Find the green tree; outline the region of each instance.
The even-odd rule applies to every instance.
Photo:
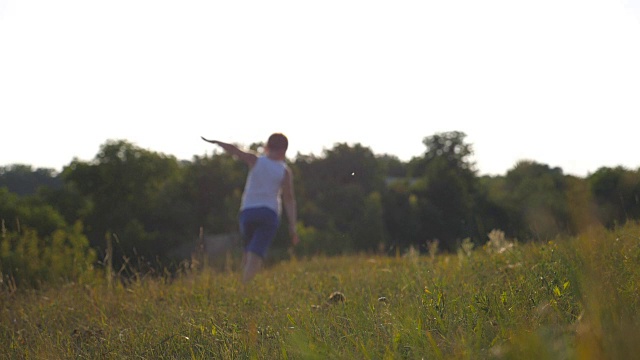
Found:
[[[418,240],[422,243],[432,240],[438,240],[445,250],[455,250],[458,242],[467,237],[477,236],[476,223],[473,214],[475,206],[477,193],[477,182],[474,163],[469,159],[473,153],[472,146],[464,141],[466,136],[463,132],[453,131],[433,135],[425,138],[423,142],[427,148],[422,158],[414,158],[410,163],[410,173],[418,179],[412,187],[412,192],[416,197],[418,217],[420,227]]]
[[[411,189],[412,182],[409,178],[391,180],[383,193],[382,200],[383,214],[385,226],[388,233],[389,241],[388,239],[389,250],[394,252],[403,250],[413,244],[419,244],[419,237],[420,225],[418,215],[417,198]]]
[[[208,157],[194,157],[193,161],[186,164],[184,171],[184,178],[179,188],[176,198],[184,220],[188,227],[196,231],[202,226],[206,232],[211,233],[238,231],[238,224],[237,219],[243,187],[247,172],[245,165],[225,154]]]
[[[384,188],[384,182],[380,164],[371,150],[359,144],[351,146],[346,144],[337,144],[331,149],[325,150],[324,157],[318,158],[311,156],[298,156],[294,165],[301,186],[296,185],[296,190],[299,195],[299,217],[306,225],[331,234],[339,234],[335,244],[327,245],[344,250],[363,250],[376,248],[381,240],[378,236],[373,238],[361,230],[375,222],[383,224],[382,213],[373,199],[368,196],[375,192],[380,193]],[[330,249],[329,252],[336,252],[337,249]]]
[[[472,145],[465,142],[466,133],[458,131],[438,133],[424,138],[423,143],[426,147],[426,150],[422,157],[417,157],[412,159],[409,164],[409,171],[411,176],[418,177],[423,176],[429,171],[429,167],[433,161],[437,161],[443,167],[454,169],[462,176],[468,179],[475,177],[475,164],[470,158],[473,154],[473,149]]]
[[[387,239],[385,225],[384,227],[383,216],[382,201],[380,193],[376,192],[372,192],[366,196],[364,200],[361,218],[354,227],[353,232],[354,232],[353,239],[355,248],[361,251],[372,252],[378,251],[381,246],[386,246]]]
[[[15,193],[21,196],[35,194],[39,188],[44,187],[55,189],[62,187],[62,182],[57,173],[53,169],[41,168],[34,169],[29,165],[15,164],[10,166],[0,167],[0,188],[5,187],[11,192]]]
[[[382,154],[384,155],[375,156],[379,164],[379,168],[382,172],[386,179],[398,179],[405,178],[409,175],[409,171],[407,163],[401,161],[398,157],[386,154]]]
[[[621,167],[612,168],[602,167],[588,177],[592,195],[598,209],[598,217],[602,223],[608,227],[611,227],[617,224],[622,224],[629,220],[635,220],[640,219],[640,168],[636,171],[631,171]]]
[[[92,210],[92,204],[87,197],[83,196],[75,187],[73,183],[63,182],[63,185],[59,188],[40,187],[36,195],[43,202],[52,206],[56,211],[62,215],[67,224],[72,224],[79,220],[84,222]]]
[[[565,176],[566,188],[566,198],[570,219],[569,232],[572,234],[580,233],[595,225],[603,224],[598,217],[598,208],[593,199],[593,195],[591,191],[589,182],[583,178],[572,176]]]
[[[484,243],[488,239],[487,235],[493,230],[500,230],[505,231],[509,229],[509,217],[508,210],[503,206],[505,193],[502,191],[505,181],[504,176],[483,176],[478,179],[478,194],[477,192],[474,214],[474,218],[480,243]]]
[[[45,236],[49,235],[54,231],[66,227],[67,224],[62,216],[50,205],[43,202],[40,198],[33,196],[19,196],[8,191],[7,188],[0,188],[0,220],[4,223],[4,227],[10,231],[19,233],[22,227],[27,227],[33,229],[38,236]]]
[[[503,190],[503,204],[510,217],[510,224],[509,229],[513,235],[523,240],[539,239],[546,240],[553,238],[561,233],[570,231],[570,213],[568,208],[566,195],[567,185],[562,170],[558,168],[551,168],[547,165],[531,161],[522,161],[506,173]]]
[[[118,241],[114,258],[117,261],[125,256],[132,256],[152,258],[156,255],[161,255],[167,250],[183,240],[175,237],[176,224],[166,214],[172,211],[171,205],[164,196],[175,183],[181,181],[181,169],[175,158],[139,148],[127,141],[109,141],[103,145],[92,162],[84,162],[75,160],[63,170],[63,178],[81,194],[91,201],[91,213],[86,216],[87,233],[93,246],[103,247],[106,234],[116,234]]]

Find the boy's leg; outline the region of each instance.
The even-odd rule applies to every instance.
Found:
[[[245,262],[243,270],[242,282],[245,284],[251,281],[260,270],[262,268],[263,260],[260,256],[250,251],[244,253]]]
[[[264,258],[271,242],[275,236],[279,223],[279,219],[277,213],[271,209],[263,208],[244,209],[241,219],[243,233],[247,242],[243,255],[243,273],[242,280],[244,284],[252,279],[259,271],[262,267]]]
[[[243,273],[247,263],[247,247],[251,241],[254,235],[254,233],[257,227],[252,211],[245,210],[240,213],[239,218],[240,231],[243,242],[243,250],[241,264],[241,270]]]
[[[247,252],[243,250],[241,262],[241,268],[243,272],[245,267],[246,266],[247,260]]]

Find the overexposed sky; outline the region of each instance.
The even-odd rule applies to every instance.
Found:
[[[520,160],[526,159],[560,167],[567,173],[585,177],[602,166],[640,167],[638,140],[640,132],[640,0],[507,0],[333,1],[109,0],[0,0],[0,166],[16,163],[60,169],[76,158],[90,161],[108,139],[126,139],[144,148],[189,160],[212,152],[213,146],[200,140],[200,136],[244,144],[265,140],[271,132],[283,132],[290,137],[290,153],[317,154],[339,142],[360,143],[378,154],[389,153],[405,161],[424,152],[423,138],[438,132],[458,130],[466,133],[480,174],[504,174]]]

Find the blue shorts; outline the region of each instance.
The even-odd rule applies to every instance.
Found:
[[[273,210],[266,207],[259,207],[257,208],[248,208],[241,211],[239,216],[240,230],[245,246],[245,251],[250,251],[264,258],[271,243],[275,237],[279,224],[279,215]]]

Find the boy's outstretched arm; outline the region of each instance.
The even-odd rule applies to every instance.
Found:
[[[240,149],[234,145],[220,141],[216,140],[210,140],[200,137],[205,141],[215,144],[219,146],[228,153],[233,156],[237,157],[244,162],[250,167],[254,166],[257,160],[257,156],[253,153],[244,151]]]
[[[285,178],[283,183],[282,194],[284,209],[287,215],[289,230],[291,241],[294,246],[298,244],[300,240],[299,239],[296,226],[297,222],[297,206],[294,193],[293,184],[293,177],[291,169],[287,168],[285,175]]]

